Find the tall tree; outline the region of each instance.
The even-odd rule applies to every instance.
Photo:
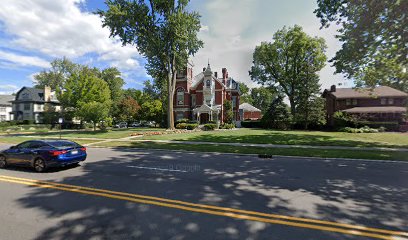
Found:
[[[357,80],[358,85],[374,86],[378,84],[392,86],[404,91],[408,91],[408,75],[402,71],[408,67],[408,19],[407,15],[408,9],[408,2],[404,0],[317,0],[318,8],[314,11],[320,20],[323,27],[329,27],[331,23],[335,23],[340,26],[337,37],[342,43],[342,47],[331,60],[336,68],[336,73],[344,73],[348,78]],[[392,65],[392,71],[389,70],[389,65]]]
[[[120,120],[124,121],[129,122],[136,120],[138,117],[138,112],[140,109],[141,108],[137,101],[133,98],[129,96],[122,99],[119,106],[120,112],[119,116],[118,116]]]
[[[92,120],[96,126],[96,121],[103,117],[106,117],[106,108],[109,114],[111,103],[111,93],[108,84],[103,80],[97,77],[93,70],[85,67],[77,73],[72,74],[66,81],[63,89],[57,89],[58,96],[64,111],[69,111],[73,112],[75,116],[79,117],[84,120]],[[92,110],[96,112],[101,111],[101,115],[94,114],[93,116],[90,112],[91,107],[97,107]]]
[[[115,67],[112,67],[105,69],[100,72],[100,78],[104,80],[108,85],[111,93],[112,107],[110,113],[113,117],[117,117],[120,113],[119,105],[121,102],[123,98],[124,94],[122,89],[125,82],[122,78],[121,76],[121,72]]]
[[[264,87],[261,87],[257,88],[252,88],[251,93],[252,105],[259,109],[264,113],[266,112],[274,99],[275,99],[276,95],[276,91],[274,89],[267,87],[269,88]]]
[[[252,104],[251,90],[245,83],[239,82],[239,88],[241,93],[240,98],[240,102],[243,103],[247,103]]]
[[[61,59],[56,59],[51,62],[51,68],[48,70],[42,70],[39,74],[34,75],[35,83],[35,87],[40,88],[47,86],[51,87],[51,89],[55,90],[58,88],[63,88],[65,82],[70,76],[70,75],[79,70],[80,66],[74,63],[65,57]]]
[[[316,84],[316,79],[306,76],[315,74],[323,68],[327,59],[325,54],[326,46],[325,42],[323,38],[311,37],[304,32],[300,26],[295,25],[293,28],[284,28],[276,32],[273,37],[274,43],[262,42],[261,45],[256,47],[253,56],[253,65],[249,73],[252,79],[256,82],[273,88],[280,92],[284,93],[289,99],[292,115],[295,116],[297,107],[301,98],[298,97],[301,91]]]
[[[280,95],[278,95],[272,102],[270,106],[268,106],[268,109],[263,116],[261,121],[266,128],[278,129],[285,130],[289,128],[290,126],[291,121],[291,117],[286,104],[283,102],[284,96]]]
[[[156,79],[163,86],[167,87],[167,97],[168,127],[174,129],[174,123],[173,102],[175,90],[176,78],[176,71],[186,66],[189,56],[194,54],[203,46],[203,42],[198,39],[197,36],[201,26],[198,12],[188,12],[187,7],[189,0],[177,0],[173,1],[153,0],[105,0],[108,7],[107,11],[99,10],[98,13],[103,19],[103,27],[109,27],[111,37],[119,37],[124,45],[135,45],[138,50],[147,60],[146,68],[148,73]]]

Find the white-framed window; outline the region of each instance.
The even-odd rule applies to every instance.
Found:
[[[191,102],[192,100],[192,107],[195,107],[196,105],[196,95],[192,95]]]
[[[232,98],[232,109],[235,109],[236,107],[236,102],[237,98],[238,97],[234,96]]]
[[[183,88],[178,88],[177,91],[177,105],[184,105],[184,95],[185,93]]]
[[[352,101],[352,105],[357,105],[358,104],[358,100],[357,99],[353,99]]]
[[[386,105],[387,101],[387,99],[385,98],[381,98],[380,102],[381,100],[381,105]]]
[[[205,96],[205,100],[204,98],[205,102],[205,104],[209,106],[213,105],[212,104],[212,101],[211,96]]]
[[[0,112],[6,112],[6,107],[0,107]]]
[[[351,99],[346,99],[346,106],[350,106],[351,104]]]
[[[31,109],[30,104],[31,103],[24,103],[24,110],[30,110]]]
[[[24,99],[29,99],[29,94],[25,92],[26,93],[22,93],[21,98]]]
[[[389,98],[388,100],[388,104],[393,105],[394,103],[394,99],[393,98]]]
[[[206,81],[206,87],[209,88],[211,87],[211,80],[209,79],[207,80]]]

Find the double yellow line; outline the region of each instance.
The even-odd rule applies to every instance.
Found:
[[[65,184],[42,181],[37,180],[0,175],[0,181],[21,184],[36,187],[53,189],[103,197],[133,202],[153,205],[183,210],[193,212],[203,213],[213,215],[253,221],[291,226],[295,227],[319,230],[374,238],[391,240],[395,237],[408,237],[408,232],[396,231],[387,230],[334,222],[312,219],[295,217],[244,210],[201,204],[187,202],[150,196],[113,191]]]

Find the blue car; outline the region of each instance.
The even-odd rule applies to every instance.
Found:
[[[32,140],[30,141],[26,141],[15,146],[13,146],[6,150],[0,151],[0,168],[4,168],[10,165],[26,166],[33,167],[38,172],[43,172],[50,167],[58,167],[76,164],[86,159],[87,155],[86,148],[74,142],[65,140]]]

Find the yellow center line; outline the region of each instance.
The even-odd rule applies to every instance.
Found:
[[[188,204],[185,202],[134,194],[130,194],[100,189],[90,188],[72,185],[47,182],[29,179],[11,177],[0,175],[0,181],[23,184],[37,187],[54,189],[85,194],[117,199],[134,202],[179,209],[193,212],[197,212],[240,219],[256,221],[305,228],[328,231],[362,236],[366,236],[381,239],[391,239],[391,236],[383,235],[372,233],[362,232],[371,229],[383,232],[392,235],[408,236],[408,233],[402,232],[377,229],[362,227],[358,227],[359,230],[339,228],[316,225],[305,223],[293,222],[274,219],[261,218],[261,217],[238,214],[231,212],[223,212],[203,209],[195,208],[162,202],[147,200],[147,198],[165,200],[169,200],[168,202]],[[232,210],[243,213],[247,212],[251,214],[257,213],[258,215],[262,215],[262,213],[242,210],[217,207],[208,205],[187,203],[193,206],[215,207],[212,209],[225,210]],[[266,217],[276,216],[271,214],[264,214]],[[145,199],[138,199],[140,195]],[[288,217],[288,220],[294,217]],[[309,219],[301,219],[305,221]],[[281,215],[275,215],[278,216],[283,216]],[[349,225],[355,227],[357,226]]]

